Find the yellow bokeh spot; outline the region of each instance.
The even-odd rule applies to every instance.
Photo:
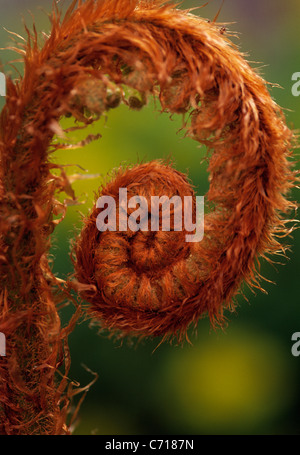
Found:
[[[165,376],[168,401],[174,404],[165,410],[178,425],[184,425],[186,431],[216,433],[246,432],[257,431],[265,425],[270,425],[273,420],[290,405],[295,389],[293,381],[293,376],[288,363],[289,353],[285,351],[275,338],[247,330],[243,332],[230,330],[227,334],[212,334],[206,340],[200,339],[196,346],[184,348],[181,352],[177,349],[171,357],[166,366]]]

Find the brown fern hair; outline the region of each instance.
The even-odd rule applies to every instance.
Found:
[[[95,210],[88,218],[76,245],[77,259],[75,266],[79,289],[84,297],[91,300],[93,315],[99,317],[103,326],[140,336],[176,334],[181,339],[191,323],[195,324],[200,316],[208,314],[213,323],[221,321],[242,281],[259,288],[258,258],[286,250],[278,241],[278,235],[288,235],[287,214],[296,206],[286,198],[297,177],[290,160],[293,137],[279,108],[269,95],[265,81],[254,71],[216,25],[161,1],[115,0],[74,1],[63,18],[55,5],[51,17],[52,29],[43,46],[39,46],[36,30],[28,31],[28,41],[17,48],[24,59],[24,76],[15,82],[8,78],[6,104],[0,116],[1,196],[0,268],[2,287],[0,302],[0,329],[7,337],[7,357],[0,360],[0,434],[64,434],[70,431],[66,420],[71,393],[67,385],[67,375],[70,363],[67,340],[80,311],[79,306],[68,327],[61,328],[57,305],[67,295],[71,298],[69,283],[63,289],[61,281],[53,276],[47,258],[51,235],[58,221],[54,216],[66,210],[56,201],[55,192],[63,190],[75,197],[63,168],[59,177],[54,172],[50,152],[60,147],[52,141],[54,134],[63,132],[58,122],[62,116],[71,115],[84,125],[91,123],[105,112],[123,102],[133,109],[141,109],[151,94],[160,99],[162,110],[172,113],[186,113],[189,120],[185,126],[188,135],[208,147],[209,154],[210,188],[205,198],[211,207],[205,218],[205,236],[198,253],[184,250],[186,281],[182,282],[170,270],[169,281],[178,286],[178,293],[165,295],[163,285],[152,302],[149,278],[141,278],[148,287],[134,303],[126,294],[123,301],[107,300],[107,287],[101,288],[97,276],[107,267],[105,257],[107,247],[97,243],[99,235],[94,226]],[[118,175],[112,186],[118,188],[120,178],[131,179],[134,174],[166,172],[175,185],[179,174],[162,164],[155,172],[151,163]],[[162,243],[166,248],[173,243],[173,231]],[[192,190],[184,184],[188,195]],[[132,90],[128,95],[125,86]]]

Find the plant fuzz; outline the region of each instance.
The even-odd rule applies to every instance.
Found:
[[[124,275],[118,270],[114,296],[111,287],[97,288],[111,272],[114,243],[107,237],[107,243],[98,248],[96,231],[90,239],[86,231],[94,220],[94,211],[86,222],[76,247],[75,268],[78,278],[78,289],[83,296],[96,287],[99,298],[91,297],[93,316],[99,317],[102,325],[123,334],[176,336],[182,339],[191,323],[196,324],[201,315],[208,314],[213,324],[222,323],[225,309],[233,308],[233,298],[243,281],[259,288],[259,259],[286,250],[277,238],[289,234],[287,215],[296,207],[287,197],[298,178],[290,159],[294,139],[279,108],[269,95],[265,81],[254,71],[216,25],[161,1],[115,0],[74,1],[63,19],[55,5],[51,16],[52,30],[40,47],[36,30],[28,32],[28,40],[17,48],[24,59],[24,76],[15,82],[8,78],[6,102],[0,116],[0,268],[2,288],[0,296],[0,329],[7,337],[7,356],[0,361],[0,434],[66,434],[71,431],[67,420],[72,392],[67,378],[70,362],[67,339],[81,310],[79,305],[68,327],[61,327],[58,311],[60,302],[71,294],[52,273],[48,261],[51,234],[58,222],[56,217],[67,209],[56,200],[56,193],[63,190],[74,199],[74,192],[62,167],[58,177],[51,162],[51,152],[64,145],[53,142],[54,134],[63,135],[59,120],[64,116],[73,116],[82,128],[122,102],[137,110],[142,109],[150,95],[159,98],[162,110],[171,113],[185,113],[188,120],[185,124],[187,135],[208,147],[210,186],[206,199],[211,209],[205,216],[205,236],[200,245],[201,254],[178,250],[186,258],[183,281],[181,271],[172,269],[174,232],[160,241],[161,257],[165,259],[168,278],[157,278],[155,292],[145,273],[140,273],[141,285],[134,284],[132,301],[126,294],[122,302],[116,297],[128,283],[125,264]],[[146,267],[141,254],[150,255],[146,242],[140,238],[137,260]],[[136,178],[151,168],[152,163],[136,168]],[[158,170],[148,175],[156,179]],[[87,266],[85,260],[90,257],[92,262]],[[116,307],[110,306],[110,295]],[[125,86],[131,91],[127,97]]]

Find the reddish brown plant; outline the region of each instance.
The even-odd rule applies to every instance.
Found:
[[[186,236],[189,232],[185,230],[185,213],[183,205],[165,204],[164,209],[160,206],[159,230],[151,230],[151,209],[153,205],[152,198],[164,196],[170,200],[175,196],[179,196],[182,202],[186,196],[195,202],[195,196],[191,186],[183,175],[168,165],[155,160],[151,162],[135,166],[131,169],[119,169],[113,180],[102,189],[98,196],[111,196],[116,202],[116,223],[103,232],[99,232],[96,221],[100,210],[95,206],[92,212],[86,220],[75,247],[75,266],[77,279],[82,283],[90,285],[90,289],[85,290],[81,295],[92,304],[90,311],[91,315],[100,320],[102,325],[112,330],[118,329],[123,334],[142,336],[155,336],[176,333],[178,329],[185,327],[194,316],[195,309],[191,302],[209,273],[211,251],[201,242],[186,242]],[[149,212],[138,219],[139,231],[129,228],[118,231],[125,207],[120,207],[119,188],[127,188],[127,199],[137,196],[145,198]],[[170,226],[163,226],[162,216],[170,214]],[[130,208],[126,212],[126,218],[132,216],[136,209]],[[174,224],[177,219],[181,220],[175,231]],[[192,210],[195,222],[195,203]],[[198,312],[204,312],[205,308],[199,308]]]
[[[159,233],[157,239],[146,242],[141,232],[129,240],[116,233],[99,234],[95,227],[95,208],[87,220],[76,247],[78,261],[75,266],[82,295],[92,301],[93,315],[99,314],[103,326],[140,336],[176,334],[181,339],[191,322],[195,324],[200,316],[207,313],[213,322],[222,321],[224,309],[232,306],[232,299],[243,281],[259,287],[258,260],[268,254],[285,251],[276,236],[288,234],[287,215],[295,206],[286,196],[298,177],[290,162],[293,134],[286,126],[284,116],[269,94],[265,82],[249,65],[216,25],[161,1],[114,0],[73,1],[63,20],[54,5],[51,33],[40,48],[35,28],[18,51],[24,58],[24,76],[15,82],[7,78],[7,101],[0,118],[1,196],[0,216],[0,268],[2,287],[0,305],[0,329],[7,337],[7,357],[0,362],[0,434],[61,434],[70,432],[66,420],[71,392],[66,388],[69,359],[67,339],[80,310],[76,312],[68,327],[61,328],[57,304],[70,295],[69,288],[61,289],[61,282],[52,275],[47,259],[51,234],[57,223],[55,216],[65,209],[55,200],[55,192],[62,190],[75,197],[68,179],[62,169],[60,178],[53,171],[50,152],[64,145],[53,144],[53,135],[63,133],[58,122],[61,117],[71,115],[84,125],[91,123],[105,112],[122,102],[134,109],[142,109],[150,94],[160,99],[162,110],[172,113],[186,113],[189,120],[186,124],[187,134],[209,148],[210,189],[205,197],[211,208],[205,217],[205,236],[200,245],[187,247],[174,239],[174,232]],[[144,191],[151,195],[151,182],[164,172],[175,185],[180,181],[189,195],[191,190],[182,176],[168,166],[149,163],[118,174],[115,181],[108,185],[108,191],[116,191],[122,178],[126,184],[141,179]],[[127,240],[130,244],[130,254],[140,271],[134,283],[128,274],[127,260],[121,247]],[[160,270],[155,283],[145,271],[153,264]],[[58,372],[63,363],[66,367],[59,382]],[[117,274],[109,278],[113,267],[118,267]],[[111,282],[118,278],[113,291]],[[118,298],[124,290],[124,299]]]

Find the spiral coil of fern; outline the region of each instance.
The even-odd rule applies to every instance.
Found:
[[[269,95],[265,82],[251,67],[214,24],[158,1],[117,0],[73,2],[63,20],[55,8],[52,15],[52,29],[43,46],[39,47],[37,34],[28,32],[28,41],[19,51],[24,59],[24,77],[15,82],[7,78],[7,101],[0,118],[1,190],[1,281],[4,287],[1,294],[0,330],[7,335],[7,356],[0,366],[0,432],[6,434],[60,434],[69,432],[65,420],[70,398],[64,393],[67,383],[66,377],[59,383],[56,378],[59,367],[65,361],[67,375],[69,363],[67,335],[74,325],[73,320],[69,328],[61,328],[56,303],[57,280],[52,276],[47,259],[51,234],[57,222],[52,216],[60,210],[54,196],[56,191],[67,187],[67,178],[53,175],[49,151],[53,150],[52,138],[60,129],[58,122],[63,115],[73,115],[78,121],[88,124],[121,101],[136,109],[142,108],[150,94],[158,97],[163,110],[173,113],[188,113],[190,121],[186,126],[187,134],[206,146],[211,153],[209,165],[210,188],[205,198],[215,206],[205,217],[205,236],[201,247],[207,271],[197,276],[198,286],[185,293],[178,289],[175,306],[162,306],[163,290],[149,303],[149,291],[142,295],[153,320],[139,318],[140,311],[132,312],[134,302],[129,302],[127,318],[124,310],[122,322],[109,318],[101,323],[113,329],[132,330],[140,336],[175,333],[182,338],[190,323],[195,323],[202,314],[207,313],[213,322],[222,322],[224,309],[230,307],[242,281],[260,287],[256,261],[267,254],[286,251],[276,237],[289,234],[286,216],[296,205],[286,197],[298,178],[290,160],[293,137],[279,108]],[[158,318],[162,308],[165,315],[174,312],[174,320],[169,319],[160,330]],[[83,286],[91,282],[84,272],[78,278]],[[129,87],[135,92],[127,99],[123,86]],[[97,257],[103,269],[104,247]],[[190,267],[187,274],[192,282],[194,269]],[[197,260],[201,271],[203,262]]]

